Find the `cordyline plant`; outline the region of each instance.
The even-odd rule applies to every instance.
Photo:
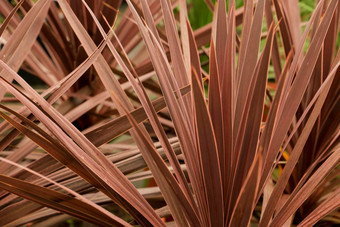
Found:
[[[340,224],[340,186],[340,146],[339,142],[340,128],[340,54],[337,48],[340,16],[339,0],[316,0],[315,9],[307,21],[301,20],[298,0],[246,0],[241,8],[235,8],[235,1],[204,1],[213,13],[213,21],[193,32],[187,14],[190,9],[185,0],[108,0],[102,1],[68,0],[22,0],[17,2],[0,0],[1,25],[0,76],[1,121],[0,126],[0,226],[17,226],[24,225],[49,226],[67,221],[80,224],[81,220],[100,226],[238,226],[303,226]]]

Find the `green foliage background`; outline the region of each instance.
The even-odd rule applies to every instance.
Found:
[[[205,0],[187,0],[187,1],[189,5],[189,19],[193,28],[195,29],[203,26],[212,21],[212,14],[208,7],[207,6]],[[303,21],[308,19],[313,11],[315,7],[316,1],[314,0],[300,0],[299,3],[300,8],[301,12],[301,16]],[[244,2],[244,0],[236,0],[236,8],[238,8],[242,6]],[[226,0],[226,1],[228,5],[229,0]]]

